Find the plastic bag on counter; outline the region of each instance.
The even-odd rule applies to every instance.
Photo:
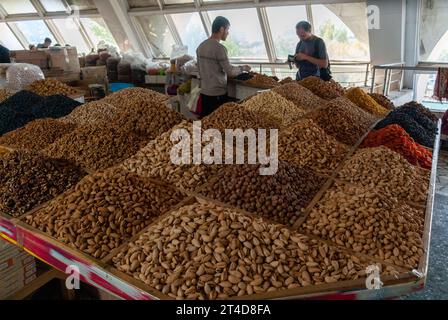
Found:
[[[180,71],[188,75],[193,75],[199,72],[198,71],[197,61],[193,59],[193,60],[188,61],[185,65],[181,67]]]
[[[29,85],[35,81],[41,80],[45,79],[44,73],[42,71],[38,66],[30,64],[22,63],[17,63],[12,65],[7,69],[6,74],[6,84],[8,89],[13,90],[23,90]]]
[[[192,88],[191,89],[190,96],[187,105],[188,109],[193,113],[198,115],[201,114],[202,110],[202,105],[200,97],[200,93],[201,89],[200,86],[196,86]]]

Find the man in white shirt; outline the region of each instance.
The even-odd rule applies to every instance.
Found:
[[[197,50],[197,57],[199,72],[201,80],[201,92],[202,108],[201,117],[205,117],[220,107],[220,106],[228,101],[227,92],[227,77],[235,77],[244,72],[248,72],[251,68],[247,65],[243,66],[235,66],[230,64],[226,48],[219,42],[226,40],[229,33],[230,24],[229,20],[224,17],[218,16],[214,21],[212,25],[212,34],[210,38],[201,43]]]

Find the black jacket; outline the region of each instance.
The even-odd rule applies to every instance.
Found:
[[[9,63],[11,62],[10,57],[10,50],[5,47],[1,45],[0,46],[0,63]]]

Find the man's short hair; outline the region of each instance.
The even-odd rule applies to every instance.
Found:
[[[48,42],[50,43],[53,41],[49,38],[45,38],[44,42]]]
[[[298,24],[297,22],[296,29],[302,29],[307,32],[311,32],[312,27],[310,23],[307,21],[300,21]]]
[[[212,33],[216,33],[220,31],[221,27],[222,27],[226,28],[230,26],[230,22],[227,18],[220,16],[219,16],[213,21],[212,28]]]

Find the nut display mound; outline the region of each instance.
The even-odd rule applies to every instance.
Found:
[[[80,106],[73,111],[68,115],[62,118],[60,120],[69,123],[73,123],[79,125],[103,125],[111,122],[117,115],[119,108],[112,105],[99,100],[84,104]]]
[[[378,130],[390,125],[396,124],[403,128],[416,142],[422,145],[430,148],[434,147],[434,143],[436,138],[436,132],[425,129],[424,127],[413,118],[413,116],[403,112],[397,112],[389,115],[375,126],[375,130]]]
[[[334,138],[326,133],[312,119],[308,119],[298,122],[291,126],[280,132],[278,150],[280,159],[302,166],[307,166],[319,173],[332,174],[337,167],[344,159],[349,150],[348,146],[339,142]]]
[[[279,82],[280,86],[281,85],[294,82],[295,80],[290,77],[287,77],[285,78],[280,81]]]
[[[361,147],[378,147],[383,145],[400,154],[410,163],[421,167],[430,170],[432,166],[432,153],[428,150],[414,141],[404,129],[397,125],[390,125],[378,130],[374,130],[369,133],[362,143]]]
[[[371,97],[359,87],[355,87],[347,90],[345,96],[355,104],[359,107],[368,112],[372,114],[377,116],[382,117],[386,116],[390,111],[379,104]]]
[[[266,129],[275,128],[275,124],[269,122],[269,120],[259,114],[249,110],[242,105],[235,103],[226,103],[210,115],[206,117],[202,120],[202,127],[205,129],[216,129],[223,133],[225,132],[225,129],[259,129],[257,128]]]
[[[338,172],[338,179],[360,186],[371,188],[379,188],[386,194],[390,196],[422,204],[425,203],[429,186],[429,172],[412,165],[404,158],[399,154],[384,146],[381,147],[360,149],[345,163],[343,168]]]
[[[172,162],[170,153],[173,148],[179,141],[172,142],[170,138],[172,134],[178,130],[185,130],[192,138],[193,132],[193,128],[191,123],[184,121],[150,142],[130,158],[123,162],[122,167],[141,176],[153,178],[174,184],[178,186],[187,188],[189,191],[193,191],[195,188],[204,183],[220,169],[221,165],[213,165],[177,164]],[[193,142],[191,138],[190,143],[190,150],[192,150]]]
[[[41,96],[49,96],[61,94],[62,95],[73,95],[79,93],[77,90],[57,80],[49,78],[50,79],[46,79],[35,81],[27,86],[26,90],[37,94]]]
[[[369,96],[375,100],[378,104],[391,111],[391,110],[395,109],[395,106],[393,102],[385,96],[381,94],[375,93],[368,93]]]
[[[242,104],[245,108],[266,118],[270,123],[274,123],[278,128],[287,126],[295,122],[300,119],[305,115],[305,111],[275,92],[270,91],[258,94]]]
[[[40,210],[25,217],[27,223],[55,238],[96,258],[104,258],[111,250],[116,248],[126,240],[135,235],[159,216],[181,201],[185,197],[180,192],[168,187],[160,185],[118,168],[113,168],[90,175],[82,180],[69,192],[53,200]]]
[[[69,114],[77,107],[81,105],[79,102],[63,95],[54,95],[43,98],[45,99],[42,102],[32,107],[31,111],[35,118],[60,118],[65,116]]]
[[[325,81],[318,77],[312,76],[304,79],[298,82],[302,86],[312,91],[313,93],[321,98],[329,100],[337,98],[342,96],[345,94],[345,90],[340,84],[333,80]]]
[[[112,94],[103,99],[102,98],[102,102],[108,103],[113,105],[118,108],[124,109],[128,109],[145,104],[151,103],[162,102],[166,101],[169,97],[165,95],[148,89],[142,88],[126,88],[128,89],[123,89]]]
[[[292,82],[277,87],[272,90],[293,103],[300,108],[307,111],[316,109],[322,106],[325,106],[327,102],[321,98],[317,96],[312,92],[306,88],[302,86],[297,82]]]
[[[396,114],[402,113],[410,117],[414,120],[421,126],[430,134],[436,135],[438,131],[437,124],[430,119],[426,114],[421,112],[420,109],[412,107],[399,107],[391,112],[388,116],[392,116]]]
[[[126,246],[111,260],[116,268],[142,282],[170,299],[197,299],[201,300],[224,299],[321,284],[364,278],[368,262],[356,256],[347,254],[325,244],[292,231],[280,225],[268,223],[261,219],[239,214],[207,202],[196,202],[171,212],[151,226],[134,241]],[[382,274],[394,272],[394,268],[388,268]]]
[[[10,132],[0,137],[0,145],[4,145],[16,149],[26,149],[38,151],[43,149],[65,135],[76,129],[76,125],[67,123],[54,119],[39,119],[30,122],[25,126]]]
[[[62,193],[77,183],[86,173],[78,166],[68,161],[48,158],[36,152],[24,150],[15,150],[0,157],[0,212],[17,217],[42,204]]]
[[[331,101],[328,107],[317,110],[313,115],[312,118],[320,127],[324,129],[326,133],[334,137],[341,142],[350,145],[354,145],[368,130],[372,126],[376,119],[375,117],[354,105],[351,101],[343,97],[341,97]]]
[[[151,102],[145,101],[140,104],[135,104],[127,109],[120,111],[112,121],[113,125],[117,127],[121,127],[128,131],[135,132],[149,140],[154,139],[164,132],[168,131],[174,126],[178,124],[184,120],[184,116],[168,107],[165,103],[156,101]]]
[[[251,73],[251,77],[252,76],[249,80],[243,81],[244,86],[249,86],[257,88],[265,89],[269,89],[279,85],[279,83],[272,77],[270,77],[264,74],[255,73]]]
[[[79,127],[70,133],[57,140],[43,150],[43,153],[51,157],[67,159],[71,160],[90,170],[98,170],[105,169],[120,163],[135,154],[141,148],[145,146],[148,140],[133,132],[130,132],[124,128],[111,125],[102,126],[90,125]]]
[[[249,164],[239,165],[233,165],[225,170],[219,177],[219,179],[200,191],[205,196],[219,201],[273,220],[279,223],[292,226],[301,214],[303,209],[308,205],[323,185],[326,179],[315,175],[311,170],[280,161],[278,164],[278,171],[272,175],[260,175],[260,169],[261,165],[253,165]]]
[[[416,110],[423,114],[427,117],[434,122],[438,122],[439,119],[427,108],[425,107],[421,104],[414,101],[410,101],[412,102],[407,103],[402,106],[402,108],[411,108],[418,109]]]
[[[13,95],[13,91],[6,89],[0,89],[0,103],[1,103]]]
[[[423,243],[422,239],[424,224],[424,215],[423,209],[415,209],[398,201],[397,199],[384,194],[377,189],[364,188],[357,186],[338,184],[329,189],[315,207],[301,227],[303,231],[333,242],[339,245],[395,265],[403,266],[412,269],[417,268],[423,252]]]

